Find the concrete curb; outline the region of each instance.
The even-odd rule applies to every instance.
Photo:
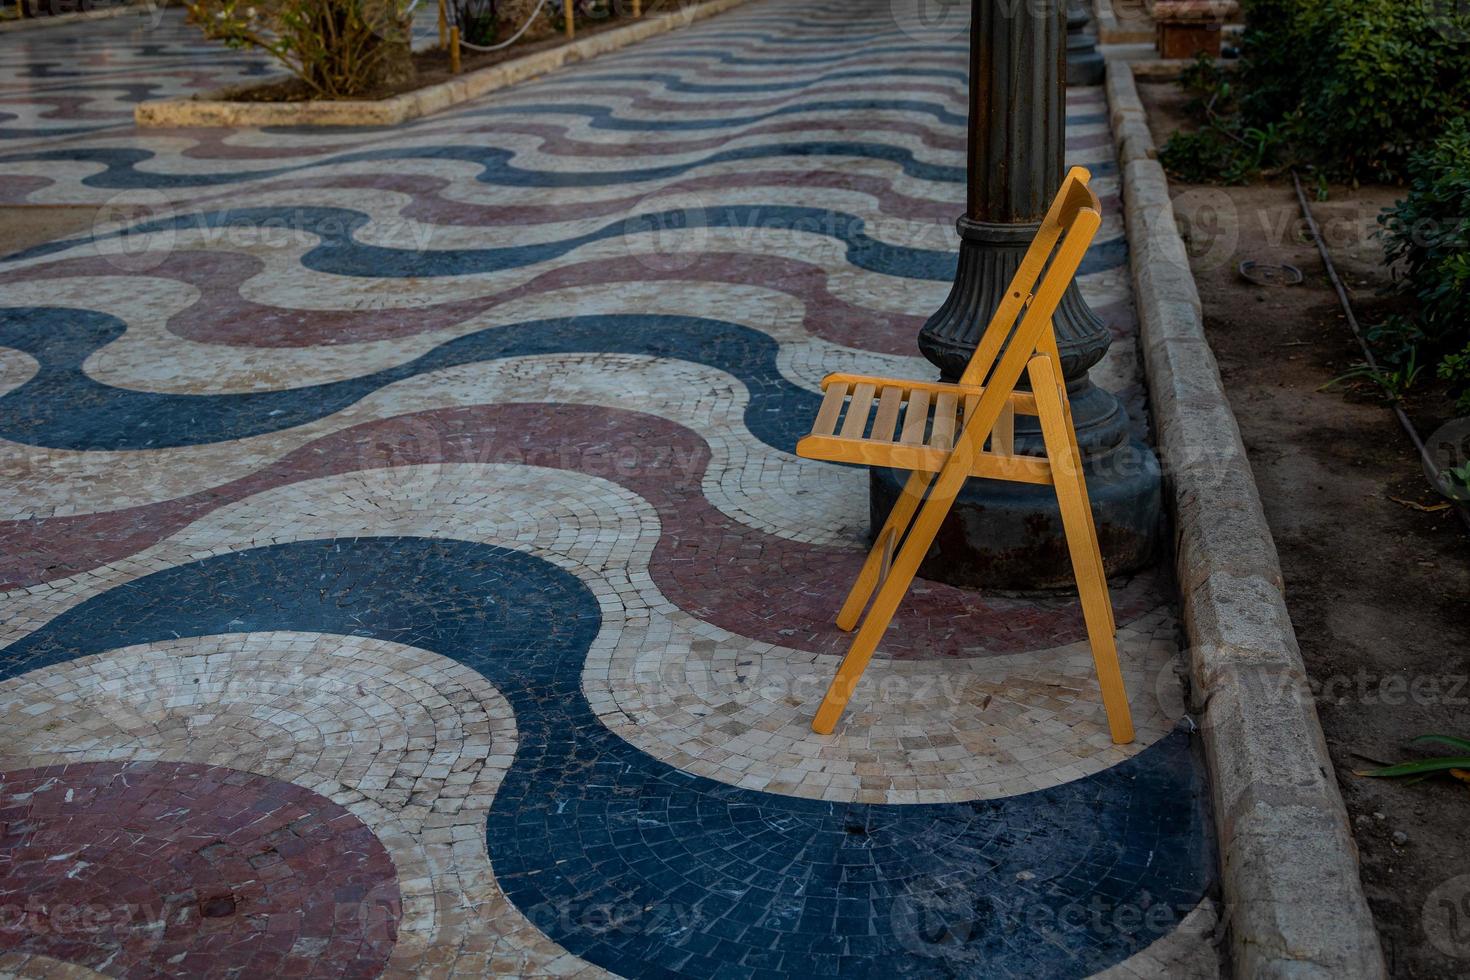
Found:
[[[230,96],[243,90],[238,86],[192,98],[145,101],[135,107],[135,122],[143,127],[388,126],[422,117],[575,62],[586,60],[716,15],[743,4],[750,0],[707,0],[698,6],[658,16],[650,16],[629,25],[465,74],[454,79],[383,100],[314,100],[292,103],[268,103],[231,101]]]
[[[109,19],[130,14],[152,18],[166,4],[152,0],[135,0],[131,3],[90,11],[82,11],[51,16],[34,16],[21,19],[11,19],[0,22],[0,34],[8,32],[62,26],[69,24]]]
[[[1093,14],[1099,44],[1111,44],[1154,43],[1154,32],[1141,30],[1124,30],[1118,20],[1111,0],[1093,0]]]
[[[1203,329],[1199,297],[1130,64],[1109,62],[1106,87],[1123,180],[1124,206],[1145,369],[1174,518],[1177,574],[1190,660],[1192,708],[1198,712],[1210,772],[1234,976],[1242,978],[1385,978],[1382,952],[1359,878],[1357,853],[1284,599],[1279,561],[1238,428]]]
[[[1193,60],[1170,59],[1152,58],[1132,61],[1134,79],[1152,82],[1178,81],[1187,69],[1195,63]],[[1238,68],[1240,62],[1233,60],[1220,60],[1215,63],[1223,71],[1230,72]]]

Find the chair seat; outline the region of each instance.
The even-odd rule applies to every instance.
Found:
[[[800,457],[935,473],[940,472],[951,455],[955,441],[985,391],[982,387],[833,373],[822,381],[824,397],[811,433],[799,441],[795,450]],[[990,435],[987,449],[977,454],[970,473],[974,476],[1045,485],[1052,482],[1051,465],[1043,458],[1013,454],[1011,432],[1014,413],[1036,415],[1035,399],[1029,392],[1011,392],[1005,413]]]

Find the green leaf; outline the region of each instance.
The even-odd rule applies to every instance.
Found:
[[[1356,775],[1367,777],[1384,777],[1388,778],[1423,775],[1431,773],[1448,771],[1452,769],[1470,769],[1470,756],[1463,756],[1423,760],[1402,763],[1368,771],[1355,771]]]
[[[1445,735],[1427,734],[1416,737],[1412,741],[1416,743],[1436,743],[1443,744],[1462,751],[1470,752],[1470,740]]]

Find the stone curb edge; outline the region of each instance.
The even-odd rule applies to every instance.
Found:
[[[242,126],[390,126],[428,115],[575,62],[582,61],[691,24],[749,2],[745,0],[707,0],[698,6],[644,19],[628,25],[465,74],[454,79],[381,100],[308,101],[295,103],[265,103],[230,101],[227,97],[239,87],[207,93],[205,98],[175,99],[144,101],[135,107],[135,122],[143,127]]]
[[[1119,156],[1130,259],[1146,375],[1174,522],[1176,566],[1191,675],[1191,705],[1199,720],[1210,774],[1230,953],[1236,978],[1385,978],[1383,953],[1361,885],[1356,849],[1285,602],[1279,560],[1236,421],[1204,331],[1199,296],[1130,64],[1111,60],[1105,79],[1110,116]]]
[[[1093,0],[1092,6],[1098,42],[1100,44],[1153,43],[1155,34],[1151,31],[1122,29],[1115,12],[1112,0]]]
[[[134,0],[128,3],[96,10],[75,12],[50,16],[34,16],[21,19],[11,19],[0,22],[0,33],[63,26],[69,24],[108,19],[129,15],[152,17],[166,4],[165,0]]]

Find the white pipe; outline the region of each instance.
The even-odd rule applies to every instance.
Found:
[[[483,52],[491,52],[504,49],[517,41],[529,28],[546,4],[547,0],[541,0],[526,21],[517,32],[505,41],[491,46],[480,46],[465,41],[461,31],[460,43],[461,47]]]

